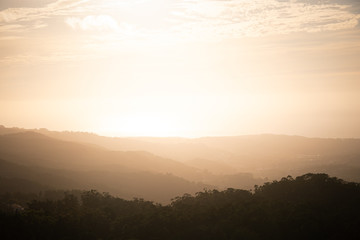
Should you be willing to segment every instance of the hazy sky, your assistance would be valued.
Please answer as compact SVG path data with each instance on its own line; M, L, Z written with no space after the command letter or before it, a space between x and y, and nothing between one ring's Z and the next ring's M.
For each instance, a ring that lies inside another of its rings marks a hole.
M187 136L232 135L272 133L327 137L360 137L360 0L156 0L0 0L0 125L33 128L43 127L54 130L80 130L120 136Z

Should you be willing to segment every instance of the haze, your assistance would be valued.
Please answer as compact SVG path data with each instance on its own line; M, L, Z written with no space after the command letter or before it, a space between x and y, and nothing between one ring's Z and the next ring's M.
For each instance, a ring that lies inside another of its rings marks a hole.
M8 127L40 128L44 127L54 130L79 130L114 136L184 136L188 137L269 133L324 137L360 137L360 37L359 33L360 3L356 0L329 0L325 1L305 0L290 1L282 0L230 0L226 1L208 0L58 0L26 0L1 0L0 8L0 123Z

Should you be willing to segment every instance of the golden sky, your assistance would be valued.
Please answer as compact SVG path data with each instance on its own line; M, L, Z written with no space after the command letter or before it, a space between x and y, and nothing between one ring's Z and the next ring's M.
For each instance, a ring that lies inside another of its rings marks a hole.
M187 137L268 133L328 137L360 137L360 1L354 0L137 0L0 0L0 124L7 126L87 131L116 136L183 136Z

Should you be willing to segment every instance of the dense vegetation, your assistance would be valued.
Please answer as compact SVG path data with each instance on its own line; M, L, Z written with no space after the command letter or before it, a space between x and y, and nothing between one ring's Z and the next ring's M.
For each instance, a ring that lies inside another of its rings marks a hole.
M336 178L332 178L325 174L307 174L296 178L289 177L260 186L256 186L253 192L244 190L230 189L223 191L214 190L199 192L195 196L185 195L173 199L172 203L165 206L140 199L126 200L114 197L106 193L101 193L94 191L66 193L63 198L26 200L27 204L22 210L20 206L27 195L3 195L1 199L0 229L2 239L360 239L360 185L356 183L349 183Z

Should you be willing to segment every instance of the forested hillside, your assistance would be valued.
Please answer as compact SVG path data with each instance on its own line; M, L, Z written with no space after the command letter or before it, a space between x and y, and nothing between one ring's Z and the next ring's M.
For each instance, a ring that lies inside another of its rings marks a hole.
M25 205L20 205L23 195L1 196L0 230L2 239L359 239L360 231L358 227L360 223L360 185L356 183L350 183L336 178L332 178L325 174L307 174L295 178L289 177L259 186L252 192L246 190L230 189L223 191L212 190L199 192L194 196L188 194L175 198L170 205L161 205L140 199L126 200L114 197L106 193L100 193L96 191L86 191L79 195L66 193L62 199L55 200L37 199L30 201Z

